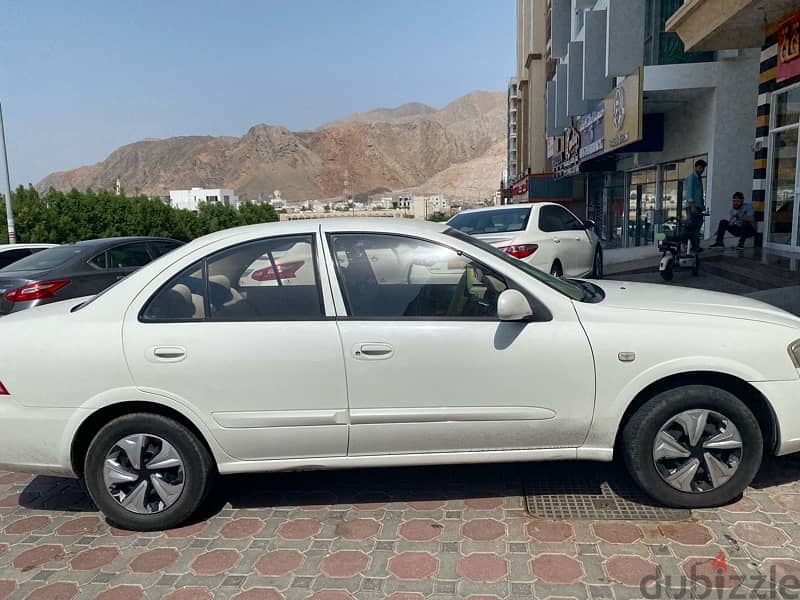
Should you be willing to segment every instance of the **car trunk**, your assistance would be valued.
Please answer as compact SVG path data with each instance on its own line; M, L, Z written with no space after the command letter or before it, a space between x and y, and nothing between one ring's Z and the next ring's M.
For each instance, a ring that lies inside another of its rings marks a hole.
M515 232L503 232L479 234L472 236L478 239L490 244L496 247L500 247L510 245L515 236L519 232L513 231Z

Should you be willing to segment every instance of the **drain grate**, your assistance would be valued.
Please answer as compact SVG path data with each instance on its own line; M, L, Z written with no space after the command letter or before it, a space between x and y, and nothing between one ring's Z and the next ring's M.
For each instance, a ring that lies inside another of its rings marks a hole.
M527 509L532 516L545 519L632 520L649 520L672 521L689 519L691 515L690 510L669 508L658 505L641 491L623 470L613 465L593 463L572 463L567 464L529 464L523 472Z

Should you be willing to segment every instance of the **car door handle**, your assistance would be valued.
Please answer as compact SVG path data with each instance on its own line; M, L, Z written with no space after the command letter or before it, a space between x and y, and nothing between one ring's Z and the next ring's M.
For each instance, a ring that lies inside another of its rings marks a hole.
M166 346L162 347L155 347L151 349L152 358L159 362L178 362L184 359L187 353L185 348L177 346Z
M393 347L387 344L381 343L360 343L355 346L353 350L353 356L358 359L367 360L380 360L390 358L393 354Z

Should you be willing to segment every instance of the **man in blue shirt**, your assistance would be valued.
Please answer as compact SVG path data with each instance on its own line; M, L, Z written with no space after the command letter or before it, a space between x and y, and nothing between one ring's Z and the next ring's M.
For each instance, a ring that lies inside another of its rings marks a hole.
M733 194L733 204L730 214L730 218L721 220L719 224L716 236L716 242L710 247L724 247L723 240L726 231L731 233L739 238L738 248L743 249L747 238L754 236L756 232L752 223L754 214L752 206L744 203L744 195L740 191Z
M685 236L691 243L691 248L694 253L702 252L700 244L700 232L704 219L703 214L705 210L704 196L702 178L707 166L707 162L701 159L695 162L694 169L692 173L687 177L685 184L684 193L687 215L687 221L685 231Z

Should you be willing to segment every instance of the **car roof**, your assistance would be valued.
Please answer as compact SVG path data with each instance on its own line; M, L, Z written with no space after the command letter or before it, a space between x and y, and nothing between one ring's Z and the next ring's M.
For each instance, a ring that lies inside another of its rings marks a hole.
M59 245L56 244L44 243L18 243L14 244L0 244L0 252L7 250L18 249L45 248L55 247Z
M142 236L125 236L121 237L102 238L77 241L67 245L72 245L96 249L112 247L122 243L156 241L162 241L175 242L181 244L183 243L170 238Z
M501 205L464 210L454 215L454 217L459 215L492 211L517 209L524 208L533 208L552 205L561 206L560 204L552 202L531 202L529 203L522 203Z

